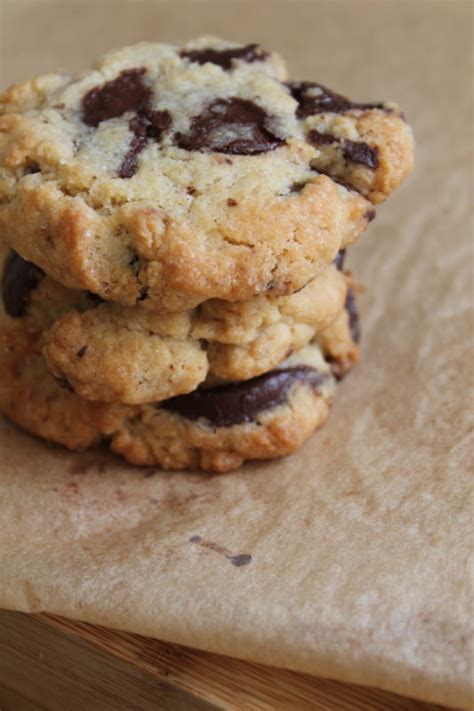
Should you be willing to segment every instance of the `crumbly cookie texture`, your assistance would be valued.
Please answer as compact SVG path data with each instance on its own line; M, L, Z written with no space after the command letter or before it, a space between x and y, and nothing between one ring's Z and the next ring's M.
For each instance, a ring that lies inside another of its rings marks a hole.
M192 391L205 380L247 380L273 369L292 352L299 350L330 325L344 308L348 289L346 276L333 264L297 293L287 296L259 296L247 302L232 303L219 300L211 300L190 311L179 314L155 314L136 307L127 308L117 304L97 302L93 295L63 287L45 275L34 265L12 252L5 260L2 288L5 309L12 317L21 318L29 332L43 331L42 347L49 369L54 376L67 381L74 391L83 398L101 401L119 401L130 404L158 401ZM352 339L347 335L346 341L352 345Z
M371 204L387 196L411 168L412 136L395 105L356 105L317 85L287 83L282 60L255 45L245 47L205 38L183 46L146 43L109 53L90 70L77 76L51 74L11 88L1 97L0 136L0 229L5 240L17 251L67 287L93 291L106 300L156 311L184 311L212 297L239 302L263 293L288 294L304 286L346 246L356 240L374 214ZM327 137L316 141L316 132Z
M3 315L0 320L0 408L11 420L30 432L75 450L84 449L103 441L133 464L160 466L167 469L195 468L223 472L236 468L246 459L269 459L285 455L296 449L326 419L333 391L334 379L317 346L308 346L281 365L277 370L249 381L196 391L161 403L136 406L88 401L65 389L49 373L42 355L40 334L28 331L23 322Z
M303 124L306 140L318 149L318 154L311 162L316 171L330 175L340 180L368 198L374 204L380 203L388 197L413 170L414 141L412 131L397 105L393 102L366 103L354 102L328 89L322 85L311 82L288 82L289 89L298 103L297 114Z

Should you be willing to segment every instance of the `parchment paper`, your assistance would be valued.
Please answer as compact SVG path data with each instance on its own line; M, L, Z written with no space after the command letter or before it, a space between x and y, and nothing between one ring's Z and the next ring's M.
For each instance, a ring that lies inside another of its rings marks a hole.
M469 475L468 435L472 409L472 223L470 214L472 122L470 2L406 2L61 2L18 0L3 3L2 84L56 67L79 68L108 47L143 39L175 40L206 32L276 47L289 59L294 77L315 79L361 100L397 98L414 126L418 144L416 175L379 213L368 234L351 252L349 261L369 289L361 302L363 317L363 363L341 386L329 422L299 453L277 463L248 465L238 472L223 476L150 472L128 467L101 451L79 455L43 443L2 422L0 429L0 605L10 609L52 612L234 656L383 688L437 702L468 707L472 700L472 600L468 565L472 544L472 502ZM232 556L250 554L251 562L238 566Z

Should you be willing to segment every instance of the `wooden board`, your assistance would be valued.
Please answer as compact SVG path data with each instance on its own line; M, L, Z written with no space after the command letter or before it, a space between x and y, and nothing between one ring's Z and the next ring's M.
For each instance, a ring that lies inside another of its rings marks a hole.
M285 710L388 711L434 711L441 708L377 690L334 682L203 652L127 633L120 632L48 615L27 615L15 612L0 611L0 711L148 711L167 708L173 711L223 709L243 711Z

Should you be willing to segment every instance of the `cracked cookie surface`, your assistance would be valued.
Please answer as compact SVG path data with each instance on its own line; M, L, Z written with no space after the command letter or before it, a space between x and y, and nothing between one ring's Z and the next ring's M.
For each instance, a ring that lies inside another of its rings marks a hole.
M184 311L212 298L242 302L262 293L287 294L303 287L364 231L374 212L371 205L387 196L411 169L412 145L411 132L394 104L358 105L315 84L288 82L282 60L257 45L237 46L210 37L180 46L146 43L109 53L90 70L79 75L51 74L11 88L1 98L0 135L0 227L4 239L19 253L66 286L94 292L106 300L154 311Z

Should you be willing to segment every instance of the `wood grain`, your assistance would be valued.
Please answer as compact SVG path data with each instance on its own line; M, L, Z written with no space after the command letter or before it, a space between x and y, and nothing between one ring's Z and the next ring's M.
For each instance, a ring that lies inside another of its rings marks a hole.
M0 615L0 711L121 711L127 709L142 711L169 709L173 711L223 709L231 711L310 710L325 711L434 711L441 708L378 690L343 684L306 675L245 662L147 638L48 615L26 615L21 613L2 611Z

